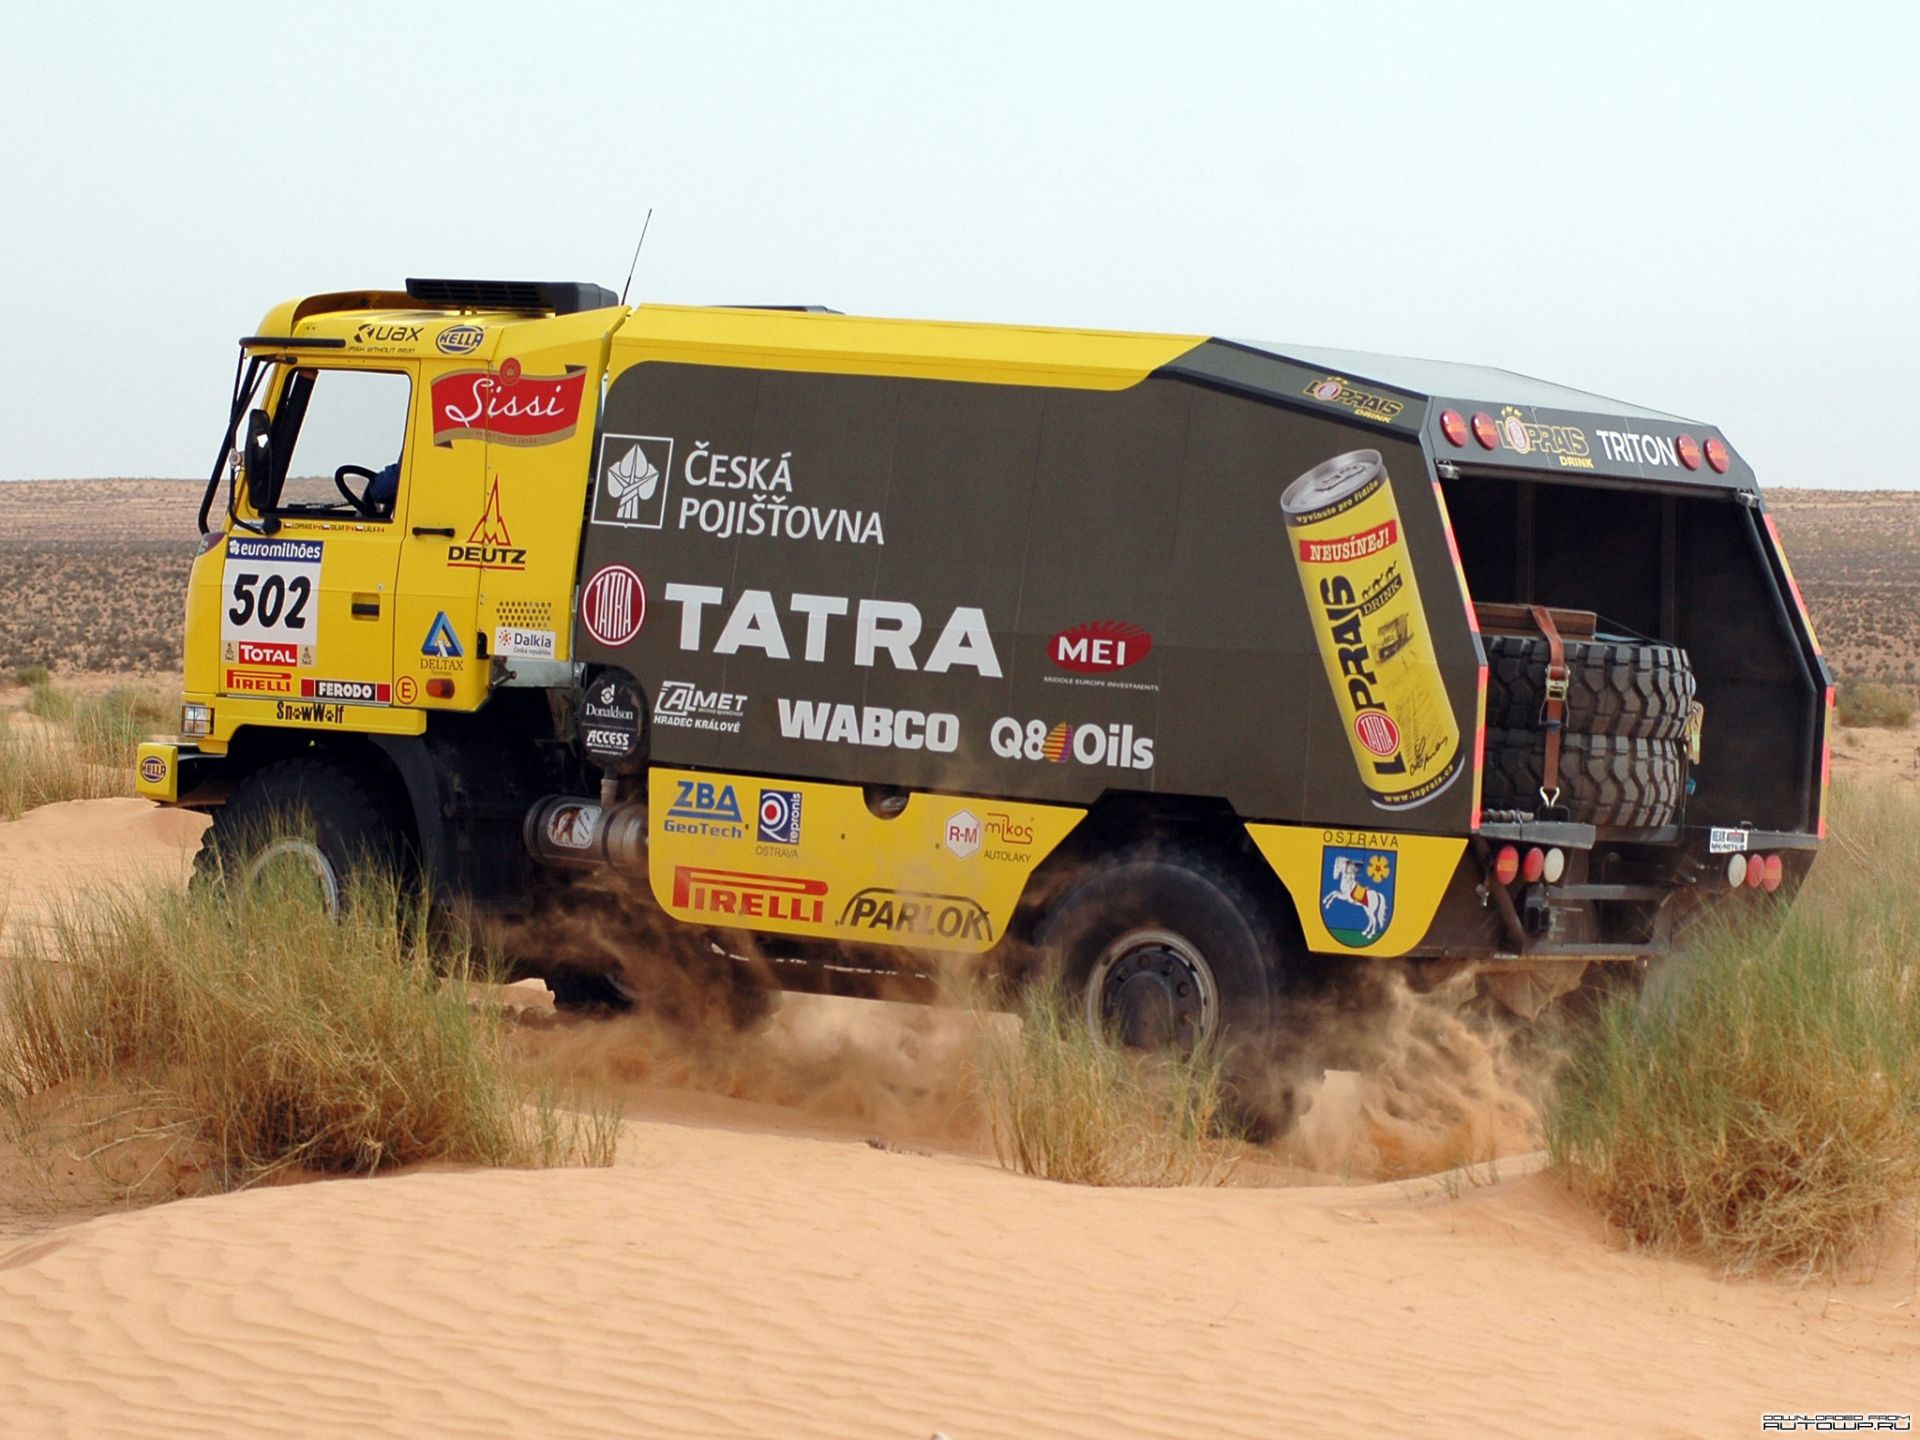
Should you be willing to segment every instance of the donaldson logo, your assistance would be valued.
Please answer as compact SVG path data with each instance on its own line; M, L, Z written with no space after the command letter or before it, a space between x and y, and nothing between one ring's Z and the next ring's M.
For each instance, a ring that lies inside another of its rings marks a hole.
M825 881L802 877L780 876L697 867L675 866L672 895L673 908L745 920L761 919L820 924L824 919L824 898L830 889Z
M930 894L871 886L856 893L845 905L838 922L842 927L883 932L892 935L990 943L992 936L991 917L977 901L961 896Z
M449 355L461 355L468 354L479 348L484 338L484 330L482 326L462 324L448 327L440 332L436 340L436 347L441 353Z
M674 444L670 437L609 435L603 439L600 455L600 478L595 490L592 518L597 525L658 530L664 527Z
M671 833L729 839L743 838L745 832L743 819L734 788L730 785L716 786L709 782L677 781L677 793L662 828Z

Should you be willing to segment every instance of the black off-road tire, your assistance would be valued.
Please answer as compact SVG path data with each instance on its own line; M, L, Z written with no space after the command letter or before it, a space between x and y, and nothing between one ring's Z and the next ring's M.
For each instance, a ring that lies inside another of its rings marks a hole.
M744 964L718 957L705 957L650 976L621 976L610 972L561 967L546 970L540 975L550 993L555 1010L562 1013L597 1016L637 1012L658 1018L676 1029L691 1030L719 1027L734 1033L750 1033L764 1027L776 1006L779 991L762 981Z
M1568 733L1562 737L1558 782L1561 805L1568 809L1572 820L1602 827L1653 828L1669 824L1681 804L1685 783L1684 744L1676 740ZM1541 810L1545 736L1537 730L1489 730L1487 741L1482 803L1489 809Z
M1614 735L1637 739L1677 739L1684 733L1695 695L1695 678L1686 651L1675 646L1604 641L1567 641L1564 646L1569 685L1564 722L1567 732ZM1512 730L1538 728L1543 715L1549 648L1545 638L1499 635L1483 636L1489 664L1487 723L1490 728Z
M284 760L261 767L239 783L226 803L217 810L194 861L193 880L196 886L250 878L278 853L293 857L313 870L331 911L337 907L353 877L370 869L393 870L407 862L405 831L395 803L351 769L318 757Z
M1171 1039L1178 1048L1213 1045L1224 1061L1238 1120L1256 1138L1285 1132L1299 1111L1293 1082L1314 1077L1284 1073L1280 1026L1288 956L1278 937L1288 931L1231 868L1202 855L1188 854L1149 842L1120 851L1082 874L1053 905L1038 935L1042 959L1040 978L1058 983L1079 1020L1110 1034L1136 1009L1123 1000L1130 986L1160 986L1170 994L1192 973L1213 991L1213 1020L1180 1029Z

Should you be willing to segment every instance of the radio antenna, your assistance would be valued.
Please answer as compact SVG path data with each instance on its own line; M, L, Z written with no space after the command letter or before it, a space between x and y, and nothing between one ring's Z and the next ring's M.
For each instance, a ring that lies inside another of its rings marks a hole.
M637 243L627 278L622 290L619 302L623 307L626 303L628 293L641 249L650 223L652 211L650 206L644 221L641 235Z

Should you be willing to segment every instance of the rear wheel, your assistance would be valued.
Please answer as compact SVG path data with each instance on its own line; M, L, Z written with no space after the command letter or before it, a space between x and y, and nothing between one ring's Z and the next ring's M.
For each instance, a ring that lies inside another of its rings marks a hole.
M392 806L356 772L319 758L301 758L266 765L242 780L225 805L216 811L193 864L195 884L241 880L252 882L283 875L313 884L328 914L336 913L354 876L393 867L404 858L403 831Z
M1681 741L1567 733L1562 736L1558 775L1544 788L1557 791L1574 820L1603 827L1654 828L1671 822L1682 800L1685 781L1684 747ZM1489 808L1533 810L1541 805L1546 739L1539 731L1490 730L1487 739L1483 785L1484 802Z
M1097 1034L1131 1048L1192 1054L1207 1051L1220 1055L1242 1114L1256 1130L1275 1134L1290 1125L1294 1108L1292 1083L1274 1084L1271 1066L1283 985L1284 959L1272 914L1229 869L1207 858L1146 846L1120 853L1076 881L1054 907L1039 936L1050 977L1058 980L1082 1021Z

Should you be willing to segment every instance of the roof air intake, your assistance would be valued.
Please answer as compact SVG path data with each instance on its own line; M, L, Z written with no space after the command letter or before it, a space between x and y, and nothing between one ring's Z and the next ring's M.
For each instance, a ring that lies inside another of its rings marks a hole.
M421 278L408 278L405 290L410 297L430 304L464 309L550 312L559 316L618 305L618 295L602 286L584 282L546 282Z

